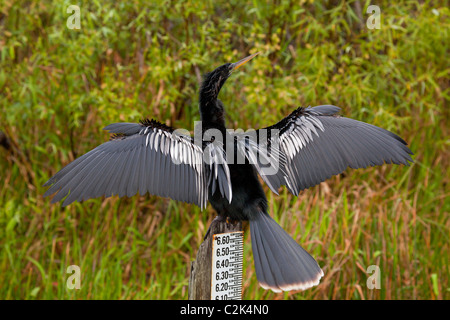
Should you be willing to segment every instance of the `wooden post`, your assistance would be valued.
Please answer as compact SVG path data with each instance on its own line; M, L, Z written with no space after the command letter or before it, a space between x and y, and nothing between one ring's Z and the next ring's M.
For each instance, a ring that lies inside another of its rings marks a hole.
M212 243L213 235L223 233L239 231L243 230L241 221L231 223L226 221L223 217L217 216L212 222L209 228L206 236L197 253L196 260L191 262L188 295L189 300L211 300L211 284L212 262Z

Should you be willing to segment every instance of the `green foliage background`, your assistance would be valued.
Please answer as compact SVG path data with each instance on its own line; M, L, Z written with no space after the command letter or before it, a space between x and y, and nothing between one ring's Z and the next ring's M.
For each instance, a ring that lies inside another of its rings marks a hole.
M366 28L368 1L187 1L24 1L0 0L0 128L10 140L0 151L0 297L6 299L186 299L190 263L214 214L210 205L203 213L196 207L148 195L129 198L94 199L64 208L43 198L43 183L66 164L109 138L102 128L109 123L154 118L174 127L192 129L194 120L199 120L197 91L203 74L226 62L234 62L251 53L263 53L230 78L219 96L227 107L227 121L231 128L256 128L273 124L299 106L333 104L341 107L344 115L380 126L398 134L410 143L416 161L411 167L385 166L360 170L350 170L294 197L282 188L279 198L267 190L271 213L282 226L317 259L326 274L320 285L307 291L276 294L258 287L254 271L249 233L246 228L244 299L446 299L450 298L449 271L449 96L449 6L445 1L374 2L381 7L381 29ZM81 30L71 30L66 27L67 7L73 3L81 7ZM80 265L82 274L80 291L66 288L67 266ZM366 285L369 265L379 265L381 272L381 290L369 290Z

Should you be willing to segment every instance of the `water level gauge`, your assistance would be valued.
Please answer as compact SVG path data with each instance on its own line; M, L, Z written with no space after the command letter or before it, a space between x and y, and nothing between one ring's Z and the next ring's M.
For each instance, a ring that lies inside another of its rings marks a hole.
M212 269L211 292L211 300L241 300L242 298L243 255L243 231L238 231L236 232L232 232L213 235L212 256Z

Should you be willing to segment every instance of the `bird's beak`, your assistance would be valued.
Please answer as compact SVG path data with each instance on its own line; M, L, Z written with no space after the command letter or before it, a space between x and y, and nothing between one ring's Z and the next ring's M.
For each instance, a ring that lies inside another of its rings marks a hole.
M238 69L238 68L242 66L249 61L259 54L259 52L254 54L253 54L235 63L231 64L231 66L230 71L234 71Z

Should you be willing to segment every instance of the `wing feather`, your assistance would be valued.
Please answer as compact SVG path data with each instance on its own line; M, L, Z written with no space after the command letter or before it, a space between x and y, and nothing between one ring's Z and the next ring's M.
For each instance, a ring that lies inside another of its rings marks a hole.
M46 182L45 186L50 186L44 196L56 193L51 202L56 202L65 198L63 207L75 201L81 201L101 196L108 197L114 195L130 197L138 193L142 195L148 193L196 204L202 208L206 207L209 184L208 173L203 162L198 161L203 159L203 149L195 146L190 137L174 133L173 129L153 120L146 120L138 124L132 123L119 123L108 125L105 129L115 134L110 141L102 144L70 163ZM231 200L231 183L227 164L223 162L215 164L214 159L212 164L215 169L211 173L213 182L218 184L223 194ZM216 156L215 161L220 160L220 156ZM217 155L219 150L215 150Z
M384 129L360 121L338 116L339 108L334 106L327 105L310 108L299 108L278 123L264 130L279 130L278 139L271 139L270 144L278 144L280 149L285 156L286 160L275 175L278 178L263 177L264 180L271 182L270 188L275 191L282 185L286 185L291 193L296 195L303 190L318 184L334 175L342 173L347 167L354 168L362 168L390 163L407 165L413 161L411 157L412 153L404 140L395 134ZM255 157L248 151L245 156L250 160ZM256 167L259 173L263 175L257 164ZM249 145L256 151L256 147Z

